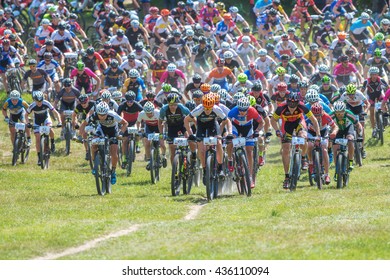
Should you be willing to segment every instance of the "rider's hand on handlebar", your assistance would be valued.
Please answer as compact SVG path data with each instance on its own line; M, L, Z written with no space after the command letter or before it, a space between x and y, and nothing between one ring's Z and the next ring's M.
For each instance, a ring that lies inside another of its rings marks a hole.
M282 138L283 136L282 132L279 130L276 131L276 136Z
M58 128L62 127L62 123L60 122L58 122L57 127Z

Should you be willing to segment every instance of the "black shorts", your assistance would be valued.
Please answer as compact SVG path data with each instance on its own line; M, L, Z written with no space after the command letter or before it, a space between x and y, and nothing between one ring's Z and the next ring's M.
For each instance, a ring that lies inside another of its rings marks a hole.
M168 34L165 30L163 33L159 33L160 37L164 38L164 39L168 38ZM155 42L158 46L159 45L162 43L156 35L155 37Z
M356 106L355 107L350 105L350 104L347 103L346 106L347 109L349 110L355 115L359 117L359 121L364 121L364 117L361 116L361 115L363 112L363 107L362 105Z
M45 84L46 83L42 83L40 84L33 84L32 92L33 91L43 90L43 88Z
M58 111L62 112L66 110L74 110L76 105L76 102L75 101L70 103L66 102L65 102L61 100L60 110Z
M167 140L168 144L173 144L173 140L179 136L179 132L184 135L186 131L186 130L183 124L182 126L168 126L168 135Z
M96 135L99 136L106 136L110 138L118 136L118 130L115 126L113 127L107 127L99 125L96 131ZM118 144L118 140L115 138L113 140L112 138L109 142L110 145L116 145Z
M305 127L302 123L302 121L301 119L297 119L299 120L288 122L284 122L283 131L284 135L285 133L283 140L282 138L282 143L290 143L293 135L295 131L296 136L300 131L305 129Z
M17 123L20 119L20 122L24 122L25 118L25 112L23 109L20 113L16 114L10 114L9 123L9 127L15 127L15 123Z
M212 137L218 135L217 124L216 126L216 121L214 122L210 121L212 122L204 123L198 123L196 135L197 141L200 142L206 137Z
M336 136L336 138L345 138L348 136L346 135L350 135L354 136L355 128L354 130L354 125L352 124L350 125L343 130L339 130Z

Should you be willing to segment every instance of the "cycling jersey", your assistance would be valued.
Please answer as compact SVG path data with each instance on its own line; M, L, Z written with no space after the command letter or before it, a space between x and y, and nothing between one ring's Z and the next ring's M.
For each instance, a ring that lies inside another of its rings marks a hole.
M62 31L56 30L52 33L51 38L53 40L56 47L63 52L68 52L68 47L66 46L66 42L70 42L72 41L72 37L71 33L67 30L64 30L62 35L59 33Z
M312 112L301 102L299 102L298 106L291 112L287 104L282 104L276 108L275 112L274 112L273 116L275 120L279 120L280 118L285 122L294 122L298 120L302 120L303 116L304 115L305 115L309 118L313 116Z
M122 86L122 76L124 72L125 71L117 67L115 72L111 67L108 67L103 73L104 77L105 75L104 86L110 87L114 87L118 88Z
M369 27L373 28L373 25L370 20L367 20L366 23L363 23L361 18L352 23L350 27L350 33L351 31L354 35L358 35L362 33Z
M213 22L213 18L216 17L218 17L220 15L218 10L215 8L211 8L211 9L206 6L204 7L203 7L199 13L199 17L201 20L202 26L208 28L212 27L214 26Z
M334 121L330 115L326 113L322 113L324 114L320 117L322 118L317 118L317 121L320 128L320 131L324 131L325 130L329 127L331 127L335 126L335 122ZM307 127L310 134L315 135L316 135L315 129L313 124L312 124L311 120L307 120Z
M171 26L175 24L174 19L170 16L167 17L169 18L165 21L161 15L157 20L154 29L160 34L165 33L163 32L168 32L168 26Z
M228 68L227 67L223 67L223 70L221 71L220 72L218 68L215 68L210 72L208 77L213 80L212 84L218 84L222 87L221 88L228 90L228 86L226 78L229 76L233 75L232 71Z
M138 38L141 37L142 39L145 34L144 32L141 28L137 28L134 30L135 28L131 27L129 27L126 31L125 35L127 38L130 44L134 49L137 42L138 42Z
M228 33L233 31L236 27L235 23L233 21L229 21L228 25L226 25L224 20L223 20L218 23L217 22L215 34L217 36L223 37L228 34Z
M285 101L286 101L286 100L290 93L291 92L287 90L282 97L282 95L281 95L279 91L277 91L271 96L271 100L275 102L278 106L279 105Z
M49 110L51 111L55 109L49 101L43 100L41 106L39 107L35 101L32 103L30 105L27 109L26 112L29 114L33 112L34 114L34 125L39 125L37 126L44 124L46 120L51 118L50 117L48 112ZM39 131L35 131L33 132L37 132Z
M353 95L349 95L345 93L340 96L339 101L342 101L348 104L353 107L361 106L367 99L364 94L360 91L355 91L357 92Z
M379 61L376 60L375 57L372 57L367 60L366 65L368 67L376 67L380 69L379 75L382 76L384 75L384 66L388 65L389 64L389 60L385 57L381 57Z
M352 63L348 63L348 64L346 67L341 63L334 67L333 75L336 76L336 79L341 81L344 77L344 80L347 76L349 80L349 76L353 73L357 73L358 72L356 68ZM346 84L345 82L344 84Z
M275 68L276 68L277 64L271 57L267 55L265 59L265 61L262 61L260 57L257 58L254 63L255 63L257 69L261 71L266 77L268 73L272 73Z
M114 49L110 49L108 53L105 49L103 49L98 52L98 53L103 59L106 63L108 65L109 65L112 59L118 59L118 55L116 51Z
M123 49L127 49L126 47L129 42L128 38L125 35L121 40L117 39L120 37L116 36L114 36L108 41L112 44L112 48L118 53L120 54L125 50Z
M77 104L74 110L74 111L76 114L77 115L81 114L81 120L85 120L88 113L91 109L95 107L95 101L89 100L91 101L88 101L87 107L84 108L82 105L83 104Z
M263 73L259 70L255 69L255 70L251 72L250 70L245 70L244 73L245 74L247 75L249 81L253 81L251 82L258 81L264 81L265 79L265 77Z
M80 94L80 92L77 88L72 86L69 92L64 88L59 91L56 95L55 100L58 101L61 99L62 101L67 103L74 102L75 102L76 98L79 98Z
M280 41L275 47L275 51L279 53L279 55L281 55L286 54L290 56L290 57L294 55L294 54L297 49L297 47L293 41L289 40L287 42L283 41Z
M58 62L53 59L47 64L45 60L43 60L38 63L37 68L40 69L44 70L50 77L53 80L54 75L57 74L58 74L56 70L58 66L59 67L60 66Z
M128 71L132 69L136 69L140 74L143 72L143 64L140 60L136 59L134 61L133 59L134 65L135 66L131 66L129 60L125 60L124 63L123 61L119 68L123 69L124 70Z
M304 54L303 58L307 59L313 66L317 65L317 63L320 59L324 60L325 58L325 54L321 51L318 50L314 56L311 51L308 52Z
M137 102L136 101L134 102L129 104L126 102L122 102L124 103L120 104L117 111L118 115L119 115L123 114L123 118L128 122L129 126L131 126L135 124L137 120L139 114L143 109L141 105Z
M176 43L176 41L175 37L171 37L165 42L165 46L167 46L167 48L166 53L169 60L178 60L182 57L181 52L182 48L186 46L184 39L180 38Z
M384 96L383 92L388 88L388 84L387 83L384 79L380 78L379 78L375 81L374 81L370 78L369 78L363 82L362 91L363 93L367 88L367 93L369 100L371 104L375 104L374 103L376 99L381 100Z
M230 91L233 94L237 93L240 89L245 88L246 88L250 91L253 86L253 83L251 81L247 80L243 86L238 80L234 85L233 85Z
M189 114L190 114L190 111L185 106L181 104L177 104L177 107L175 112L173 113L170 111L169 106L170 105L166 104L161 108L160 112L159 119L165 121L169 128L171 126L176 127L174 126L180 127L184 126L184 117Z
M200 45L197 45L192 48L192 55L196 56L195 57L194 61L197 62L201 62L206 61L206 56L212 49L211 45L207 44L206 44L204 48L200 48Z
M162 75L166 70L168 63L168 61L164 60L160 64L156 62L152 63L149 68L152 72L152 77L154 81L156 80L160 80Z
M33 73L32 70L27 70L23 77L23 81L27 81L28 78L31 78L32 80L33 85L37 86L41 86L45 83L46 79L48 76L46 72L44 70L40 69L36 69L35 73L34 71Z
M160 114L160 110L156 109L155 108L152 117L148 117L145 111L141 111L138 116L137 121L138 123L144 122L146 126L157 127L158 127L158 121Z
M160 83L168 83L174 87L176 88L180 88L179 78L180 78L184 81L185 80L185 76L183 72L181 70L177 69L176 69L174 74L172 77L167 70L162 75L160 79Z
M94 53L92 57L90 57L87 55L83 56L82 61L86 64L84 65L95 72L101 68L101 63L104 61L102 57L99 53L95 52Z
M337 95L338 90L335 85L331 85L327 88L329 89L324 89L323 85L322 87L321 85L319 93L325 96L328 100L332 100L333 97L336 93Z
M9 110L10 114L13 115L19 114L29 107L28 103L21 98L20 97L15 105L13 104L11 99L9 98L8 98L3 105L2 109L5 110Z
M46 45L43 45L39 50L37 54L40 59L44 59L43 58L44 53L48 52L52 53L54 59L59 60L62 54L60 50L55 46L52 47L50 51L48 50Z
M346 129L350 126L354 126L352 125L357 124L358 120L354 114L351 111L347 110L346 109L344 116L340 119L337 118L334 111L330 115L341 131L347 130Z
M132 81L131 78L127 78L124 83L123 85L122 92L125 92L132 91L136 93L136 101L138 101L142 100L142 96L141 89L142 87L142 90L145 90L146 88L145 84L142 78L138 77L135 81Z

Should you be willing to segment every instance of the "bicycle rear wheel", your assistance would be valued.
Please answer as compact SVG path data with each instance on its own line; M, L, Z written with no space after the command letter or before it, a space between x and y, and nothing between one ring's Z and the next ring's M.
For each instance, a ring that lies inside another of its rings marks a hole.
M357 141L355 138L354 145L354 150L355 160L357 165L362 166L362 161L361 146L361 142L357 142Z
M172 196L178 196L180 193L180 189L182 178L182 173L180 172L181 168L180 159L180 154L176 154L173 160L172 165L171 184L171 192Z
M290 178L290 187L289 185L290 191L295 191L297 186L297 182L299 177L300 163L301 158L299 153L295 153L293 156L293 160L292 164L293 164L292 168L292 172Z
M102 171L101 167L102 167L101 161L102 161L99 151L98 150L95 154L94 163L94 167L95 172L94 177L95 175L95 180L97 191L98 194L103 196L104 194L105 196L105 189L103 188Z
M155 172L155 176L156 182L160 180L160 171L159 173L161 166L161 160L159 152L159 148L157 146L154 150L154 162Z
M344 164L343 160L343 156L340 152L337 156L336 165L336 175L337 187L338 189L342 188L343 184L343 171L344 167L343 164Z
M183 193L188 195L191 192L192 186L194 179L194 172L191 168L191 152L188 152L185 157L185 161L183 164L183 171L184 175L183 186Z
M253 174L252 179L254 183L256 181L256 177L257 173L259 170L259 157L258 148L258 144L256 141L255 144L253 151Z
M92 159L91 144L89 140L87 143L87 152L89 155L89 163L91 170L94 168L94 161L93 163Z
M322 172L321 168L320 155L318 151L315 151L314 154L313 161L315 173L315 178L316 184L318 188L318 189L322 189L323 185L322 178Z
M210 201L214 199L215 184L214 172L214 168L215 162L214 164L214 159L213 155L209 155L207 158L206 167L206 190L207 200Z
M239 156L238 160L239 160L238 166L242 167L241 168L240 173L240 183L241 187L246 195L249 196L251 196L251 181L249 169L246 157L244 153L241 153Z
M109 154L107 155L106 153L105 157L103 173L103 183L104 181L103 186L108 194L110 194L112 193L111 176L111 159Z

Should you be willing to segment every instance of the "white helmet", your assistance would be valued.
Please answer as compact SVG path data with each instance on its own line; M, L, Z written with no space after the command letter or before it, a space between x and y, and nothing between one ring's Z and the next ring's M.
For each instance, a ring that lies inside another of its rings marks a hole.
M19 99L20 97L20 93L16 90L12 90L9 95L9 98L15 100Z
M38 101L43 101L44 97L42 92L38 90L39 91L34 91L32 92L33 100Z
M237 102L237 106L239 110L246 110L250 107L250 103L247 97L244 97L240 98Z
M362 20L366 20L370 19L370 15L368 13L364 12L361 14L361 18Z
M318 85L314 84L312 85L310 85L309 88L310 89L314 90L318 93L320 91L320 87Z
M258 53L260 56L264 56L267 55L267 50L263 48L259 50Z
M305 97L306 101L310 103L314 103L319 101L320 98L318 92L312 89L309 89Z
M231 51L228 51L224 52L223 56L224 54L224 59L228 59L233 58L233 53Z
M175 72L177 68L175 64L171 63L169 65L168 63L167 70L169 72Z
M122 92L116 90L116 92L115 90L112 94L112 98L115 100L122 99L123 95Z
M139 76L139 72L135 69L130 69L129 73L129 77L132 78L138 78Z
M220 94L220 99L222 100L226 100L228 93L229 92L225 89L220 89L218 92L219 96Z
M237 92L233 97L234 102L237 103L239 99L242 99L240 98L245 97L245 94L241 92Z
M212 84L210 88L210 91L216 93L221 89L221 86L218 84Z
M105 115L107 114L109 110L109 105L105 102L103 101L99 103L96 107L96 113L100 115Z
M334 108L334 111L337 112L341 112L346 110L346 104L342 101L337 101L333 104Z
M302 51L303 50L297 49L295 52L295 56L298 57L302 57L304 55Z
M227 42L222 42L221 45L221 49L228 50L230 47L229 43Z
M187 29L186 32L186 36L194 36L194 31L191 29Z
M104 93L101 94L101 98L104 99L111 99L111 95L110 91L106 90L102 92Z
M249 36L243 36L242 38L242 42L247 43L251 42L251 40Z
M143 109L145 113L150 113L154 112L155 107L154 106L152 102L149 101L145 103Z

